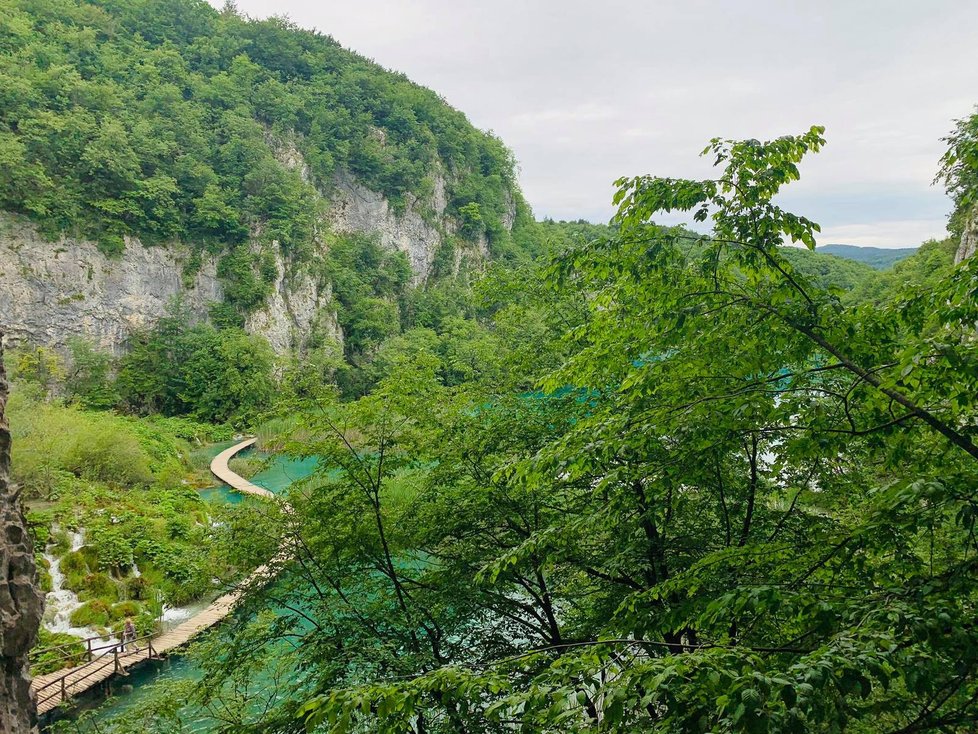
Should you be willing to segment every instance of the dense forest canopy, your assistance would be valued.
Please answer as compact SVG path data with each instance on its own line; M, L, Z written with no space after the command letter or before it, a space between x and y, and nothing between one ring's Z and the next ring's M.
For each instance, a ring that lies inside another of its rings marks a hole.
M400 208L413 198L429 203L438 176L447 182L448 212L460 219L464 236L486 235L499 249L507 246L503 218L510 206L523 206L514 185L512 156L496 137L478 131L434 93L343 48L326 35L299 29L284 19L248 20L229 7L220 13L202 0L155 0L121 1L3 0L0 17L0 208L27 213L52 234L67 231L96 237L106 252L119 252L123 235L137 235L147 243L180 239L219 252L254 236L298 257L309 252L317 223L318 189L329 190L337 173L348 172ZM300 154L309 172L298 170L287 161L293 150Z
M277 416L259 428L266 448L319 459L320 470L287 491L289 506L240 506L214 541L234 566L261 563L284 544L296 550L275 584L251 595L239 623L200 640L192 653L203 679L162 686L153 700L107 725L113 731L179 731L187 707L228 730L297 732L640 731L677 732L969 732L978 720L978 643L974 628L978 452L976 437L978 278L973 261L953 265L953 241L931 242L888 272L786 246L793 241L811 246L819 225L771 203L780 188L799 178L801 161L824 144L821 128L771 141L713 141L718 177L702 181L641 177L620 180L613 226L544 222L552 252L522 268L496 268L466 294L469 318L447 317L437 329L420 324L384 341L367 394L345 400L335 385L301 370L283 382ZM656 214L679 208L710 224L712 237L655 225Z

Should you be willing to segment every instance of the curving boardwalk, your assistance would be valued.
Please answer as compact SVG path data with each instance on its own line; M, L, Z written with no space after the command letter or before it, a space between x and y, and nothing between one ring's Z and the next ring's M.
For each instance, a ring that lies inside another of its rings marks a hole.
M228 462L234 455L256 443L257 438L250 438L234 445L217 455L212 461L210 467L211 471L216 477L236 490L245 493L268 498L274 497L273 493L267 489L260 487L232 472L228 466Z
M34 678L31 687L36 696L38 715L44 715L74 696L89 690L98 684L147 660L162 657L168 652L185 645L192 637L214 625L229 615L238 600L252 584L266 581L274 575L273 565L281 559L277 558L270 563L257 568L231 591L221 596L200 612L171 630L152 639L138 641L141 650L125 653L118 653L112 649L84 664ZM235 454L253 445L257 439L249 438L216 455L209 468L216 477L238 491L266 498L274 497L273 493L246 480L229 469L228 462Z

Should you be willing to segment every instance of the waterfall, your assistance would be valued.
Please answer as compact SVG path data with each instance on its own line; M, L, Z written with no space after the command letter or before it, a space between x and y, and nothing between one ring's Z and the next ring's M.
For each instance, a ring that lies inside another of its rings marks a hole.
M46 594L43 624L48 631L58 633L66 633L80 638L101 637L108 644L118 643L117 639L110 635L102 637L99 630L89 627L73 627L70 622L71 613L83 605L76 593L64 587L65 578L60 568L61 560L47 550L42 555L50 564L49 571L52 583L52 590ZM77 551L83 547L85 542L84 529L80 529L71 534L71 551Z

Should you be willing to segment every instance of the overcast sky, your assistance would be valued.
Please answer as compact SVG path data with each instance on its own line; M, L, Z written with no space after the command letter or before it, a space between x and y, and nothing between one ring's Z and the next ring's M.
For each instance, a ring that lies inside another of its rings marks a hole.
M712 136L769 138L825 124L828 146L802 166L802 181L791 186L782 203L822 224L821 244L836 242L894 247L916 245L926 238L943 236L950 204L941 187L931 185L952 120L970 114L978 100L978 3L974 0L657 0L652 2L597 0L238 0L239 11L251 16L286 15L301 26L327 33L348 47L437 91L481 128L494 130L517 155L521 187L538 217L608 221L613 180L625 174L707 177L710 163L697 155Z

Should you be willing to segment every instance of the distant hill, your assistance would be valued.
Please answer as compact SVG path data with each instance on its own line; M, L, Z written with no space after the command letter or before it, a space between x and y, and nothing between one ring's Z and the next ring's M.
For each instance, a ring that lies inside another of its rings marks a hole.
M889 249L885 248L857 246L841 244L829 244L817 247L817 252L837 256L867 264L877 270L885 270L897 262L910 256L917 251L917 247L899 248Z
M780 250L794 268L823 287L831 287L840 288L845 291L852 291L879 278L879 274L870 264L825 252L826 248L819 247L815 252L799 247L784 247ZM863 249L854 247L848 249Z

